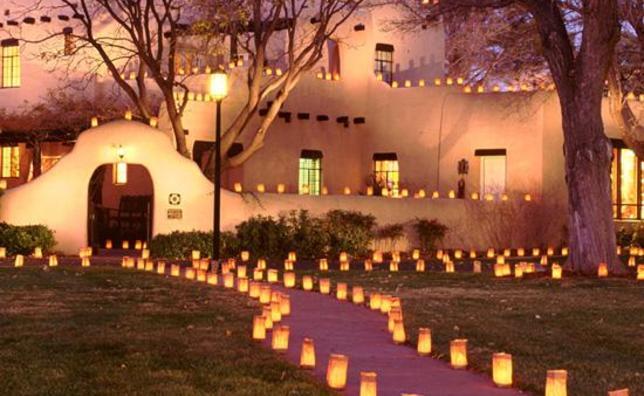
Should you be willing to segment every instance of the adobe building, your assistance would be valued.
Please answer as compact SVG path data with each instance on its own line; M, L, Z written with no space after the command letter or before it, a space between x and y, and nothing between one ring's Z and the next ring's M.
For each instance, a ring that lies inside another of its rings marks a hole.
M537 244L562 242L566 205L563 146L560 109L556 93L550 89L524 90L508 86L467 87L458 76L445 75L445 41L442 26L434 26L414 35L383 31L382 24L395 11L383 8L358 11L327 45L328 51L317 68L304 76L289 97L267 135L264 147L239 167L225 170L224 226L229 229L252 214L276 214L285 210L304 208L318 214L335 207L375 214L380 224L408 223L417 217L437 218L453 229L445 242L449 247L484 248L495 243L472 213L472 207L541 204L559 222L548 235L517 243ZM172 154L172 130L162 107L159 116L159 133L140 123L121 121L102 125L82 133L77 141L49 142L42 154L50 170L35 180L30 179L30 148L16 136L0 134L2 179L9 189L0 203L0 219L17 224L44 223L56 230L61 249L72 251L88 244L100 244L91 226L97 205L108 215L134 196L148 196L146 226L135 235L144 239L174 230L211 229L212 184L202 177L198 166L213 143L215 104L206 93L208 57L185 45L183 58L191 92L183 121L193 162ZM11 12L0 25L1 66L0 107L11 109L23 101L37 102L46 87L56 88L55 71L35 57L39 47L14 40L18 28L35 34L73 27L73 18L37 17L9 23ZM635 225L644 218L643 162L619 140L620 132L604 107L605 132L614 142L614 154L612 174L615 217L621 224ZM230 95L223 102L223 128L231 121L246 95L242 66L229 68L231 78ZM114 151L124 146L129 170L127 187L112 184L111 168L95 173L102 166L118 162ZM262 110L232 149L244 150L262 116ZM98 75L91 89L99 91L113 86L108 77ZM641 120L644 107L641 97L631 97L628 103ZM89 187L101 180L107 190L91 193ZM170 196L180 196L181 208L173 208ZM43 197L56 197L41 209ZM56 221L45 214L54 212L61 214ZM267 67L275 74L281 66L277 64ZM64 51L65 37L61 37L60 47Z

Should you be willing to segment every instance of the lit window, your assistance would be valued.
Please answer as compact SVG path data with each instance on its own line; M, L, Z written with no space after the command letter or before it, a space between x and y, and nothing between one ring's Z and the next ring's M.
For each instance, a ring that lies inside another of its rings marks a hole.
M384 81L391 85L393 81L393 60L394 46L389 44L377 43L376 45L375 66L374 70L377 77L378 75Z
M20 152L18 146L3 146L2 149L2 178L15 178L20 176Z
M2 88L8 88L19 87L21 82L20 50L19 51L18 41L14 39L5 39L0 44L2 51L1 55L2 73Z
M374 170L375 194L379 196L384 188L392 195L397 197L400 187L400 180L399 165L396 153L374 153L373 158Z
M480 194L483 196L490 194L498 198L506 191L506 166L507 164L506 149L483 149L475 151L475 155L480 158Z
M302 150L299 162L299 175L298 190L300 194L319 195L321 190L322 180L322 170L321 166L322 156L322 152L314 150Z
M622 141L614 141L613 156L611 170L611 197L613 205L613 213L615 218L622 219L631 219L635 220L644 218L644 211L642 208L642 202L644 198L642 188L642 177L644 173L644 162L637 157L633 150L626 148Z

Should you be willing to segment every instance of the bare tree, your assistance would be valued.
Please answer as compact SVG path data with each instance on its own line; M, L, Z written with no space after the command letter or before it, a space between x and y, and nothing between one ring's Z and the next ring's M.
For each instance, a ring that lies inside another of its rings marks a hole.
M250 144L240 153L228 159L227 167L240 166L262 147L269 129L289 95L297 85L303 74L311 70L322 59L327 42L337 34L339 29L363 2L363 0L323 0L319 1L299 0L237 0L232 7L224 8L219 1L202 0L199 11L218 33L227 35L249 58L244 72L248 91L246 99L222 137L222 152L226 153L243 132L251 135ZM258 117L260 107L267 102L267 110L256 128L248 129L252 121ZM214 152L203 170L211 176L214 168ZM208 14L209 9L215 16ZM222 20L227 22L217 24Z
M622 267L616 255L614 224L612 216L610 188L611 144L605 134L601 114L601 107L607 76L616 55L616 45L620 38L620 16L618 0L448 0L422 2L402 0L395 2L409 11L405 20L393 23L399 28L414 28L433 23L443 16L447 22L455 21L454 29L465 26L470 16L483 25L469 28L482 30L490 28L497 40L490 43L484 50L485 60L469 70L478 79L495 77L495 71L515 70L518 78L524 78L539 68L539 63L547 65L547 75L536 73L539 79L552 79L561 104L564 141L566 181L568 186L569 235L571 251L568 264L575 271L588 274L594 273L600 262L606 262L612 271L621 271ZM450 54L452 62L466 57L459 51Z
M26 13L34 11L69 12L72 16L70 23L71 30L52 32L44 37L35 38L19 37L26 43L45 43L66 34L66 40L74 41L72 48L66 47L64 52L56 51L46 53L46 57L57 65L64 63L69 71L84 70L88 79L95 78L96 74L106 73L129 98L142 118L149 119L155 115L158 100L152 89L158 89L173 129L177 150L186 157L190 156L186 143L185 132L182 122L182 116L188 102L188 88L186 82L191 70L178 70L176 61L181 38L189 28L182 12L189 3L183 0L140 0L136 1L122 0L52 0L37 2L21 12ZM183 93L175 96L175 91Z

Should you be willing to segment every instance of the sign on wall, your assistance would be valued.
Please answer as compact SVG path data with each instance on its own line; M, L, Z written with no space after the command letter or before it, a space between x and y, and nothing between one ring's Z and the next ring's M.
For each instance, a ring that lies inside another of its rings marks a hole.
M181 195L178 193L170 193L168 197L168 201L170 205L180 205L181 203Z
M167 212L167 218L170 219L182 219L182 209L168 209Z

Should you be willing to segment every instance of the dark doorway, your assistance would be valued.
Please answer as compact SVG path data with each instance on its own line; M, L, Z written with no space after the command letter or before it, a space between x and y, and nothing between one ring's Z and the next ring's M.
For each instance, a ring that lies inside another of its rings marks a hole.
M134 248L136 241L147 242L151 239L152 231L153 196L153 182L147 169L143 165L133 164L127 164L127 183L120 185L113 184L112 164L106 164L97 168L90 179L88 199L88 244L96 249L105 247L107 240L111 241L114 248L121 248L123 241L128 241L130 248Z

